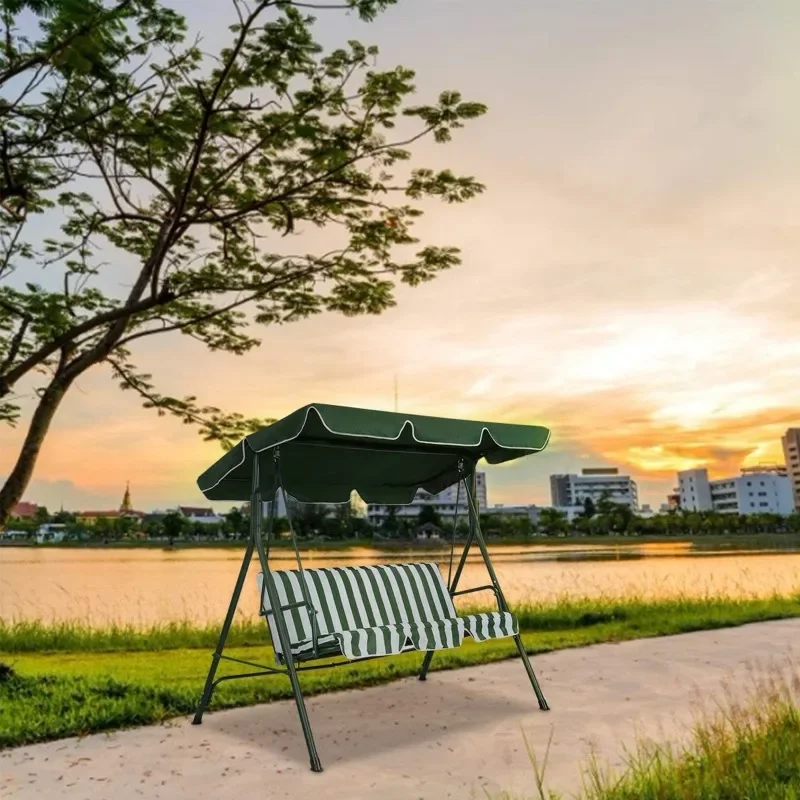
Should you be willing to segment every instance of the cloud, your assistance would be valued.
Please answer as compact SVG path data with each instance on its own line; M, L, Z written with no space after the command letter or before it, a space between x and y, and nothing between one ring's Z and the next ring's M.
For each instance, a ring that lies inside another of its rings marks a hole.
M653 503L671 487L675 469L706 463L718 475L758 460L781 460L779 437L785 427L800 422L800 276L796 263L800 247L800 160L795 156L800 129L793 78L800 66L796 37L800 9L787 4L660 3L509 0L503 14L487 15L483 0L437 3L408 0L366 29L353 19L328 16L321 35L331 46L352 37L374 40L382 47L381 67L403 62L417 68L420 99L450 85L489 104L490 114L458 134L450 146L422 145L419 163L474 174L490 187L479 199L462 207L433 205L419 227L421 241L461 246L464 265L418 287L397 290L398 306L379 316L353 319L329 315L261 331L263 347L241 358L206 351L185 336L140 343L134 361L155 376L161 391L260 416L280 416L315 400L391 410L396 374L402 411L549 425L553 432L549 450L501 470L488 470L491 501L547 500L547 475L595 463L616 464L636 475ZM84 379L60 409L37 466L38 479L74 486L76 505L91 497L110 504L130 477L143 504L158 505L168 496L195 497L194 479L220 452L177 422L144 412L134 396L119 393L102 370ZM191 22L216 46L228 22L230 9L202 0ZM23 432L0 430L0 470L10 470ZM304 232L291 240L309 250L325 242L325 234ZM106 277L117 288L130 276L121 267ZM441 58L441 41L449 41L447 58Z

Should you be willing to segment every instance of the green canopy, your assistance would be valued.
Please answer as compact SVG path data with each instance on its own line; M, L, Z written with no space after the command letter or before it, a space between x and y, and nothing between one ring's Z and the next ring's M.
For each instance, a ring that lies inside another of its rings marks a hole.
M246 500L251 497L253 458L259 457L261 488L264 497L271 496L275 486L276 471L272 452L279 447L281 478L286 492L302 502L329 503L347 502L354 488L365 502L381 504L406 504L412 502L419 487L435 495L459 479L458 464L463 458L468 471L481 457L491 464L503 463L541 450L547 445L550 433L546 427L438 418L313 403L248 436L198 477L198 486L208 500Z

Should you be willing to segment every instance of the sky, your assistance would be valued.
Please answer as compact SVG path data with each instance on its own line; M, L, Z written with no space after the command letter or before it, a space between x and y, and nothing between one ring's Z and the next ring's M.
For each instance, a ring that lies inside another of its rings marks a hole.
M158 337L135 351L135 364L155 376L162 393L196 394L202 402L253 415L279 417L312 401L393 410L396 374L401 412L547 425L553 433L548 450L508 466L487 468L489 503L549 503L549 474L611 464L637 478L641 500L658 507L675 484L675 470L707 465L713 477L734 474L741 466L782 460L780 435L800 422L800 34L800 6L790 0L672 0L402 0L370 26L336 12L320 12L319 39L331 48L353 38L380 46L379 67L402 64L416 69L419 101L432 101L441 89L457 89L490 110L447 145L422 144L416 163L474 175L489 187L481 197L461 206L430 206L417 230L424 241L459 246L464 264L425 285L399 290L397 307L377 317L322 316L262 332L262 347L242 357L207 352L190 339ZM25 500L76 509L117 507L129 479L134 505L143 510L203 502L194 480L222 452L191 429L142 409L132 394L120 392L102 368L84 377L62 406L51 428ZM222 45L233 11L220 0L175 1L209 50ZM0 475L11 469L25 425L0 431ZM298 243L314 243L314 234L299 229Z

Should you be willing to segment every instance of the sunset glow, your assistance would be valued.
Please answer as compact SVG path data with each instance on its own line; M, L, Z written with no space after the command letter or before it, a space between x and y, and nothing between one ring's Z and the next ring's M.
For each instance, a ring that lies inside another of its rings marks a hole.
M381 46L381 66L403 63L418 70L419 96L429 98L441 88L459 88L466 97L487 102L489 113L446 146L422 144L416 163L471 173L489 186L485 195L461 207L430 205L418 229L423 242L461 246L464 265L417 289L399 289L397 307L376 318L325 316L263 331L263 347L241 358L206 351L184 336L138 346L135 363L154 376L164 394L196 394L202 402L250 414L279 417L309 402L325 402L393 410L396 374L401 412L544 424L554 431L546 453L488 472L489 503L549 502L548 474L610 463L640 480L640 499L657 507L672 488L677 470L708 465L713 476L737 472L742 465L783 460L779 438L787 427L800 425L800 127L796 75L800 73L800 6L738 2L607 2L507 0L496 15L480 0L404 0L369 27L341 15L321 37L331 47L352 37ZM143 410L131 393L121 394L102 367L82 380L58 413L25 499L56 507L116 507L129 479L135 506L146 509L203 501L193 481L220 453L185 426ZM231 18L228 4L205 0L191 4L189 20L202 25L207 48L219 46ZM11 469L25 429L25 418L17 429L0 428L0 475ZM325 232L297 230L294 243L299 250L325 249Z

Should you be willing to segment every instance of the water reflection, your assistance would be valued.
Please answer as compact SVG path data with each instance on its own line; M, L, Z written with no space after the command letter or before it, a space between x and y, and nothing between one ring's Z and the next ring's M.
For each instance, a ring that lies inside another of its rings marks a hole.
M112 621L137 624L188 619L198 622L218 622L224 615L242 555L241 548L206 548L168 549L128 549L0 548L0 619L20 618L54 620L79 619L92 625ZM614 545L589 543L546 545L489 545L497 572L509 600L550 600L563 597L636 596L654 597L717 594L736 596L762 596L777 592L800 592L800 548L797 538L787 537L785 543L770 541L768 548L746 546L748 542L675 542ZM350 550L313 550L303 554L306 566L435 560L448 572L449 548L416 547L410 550L377 551L366 547ZM477 549L469 557L460 587L485 585L487 576ZM253 563L242 599L241 616L256 616L255 574L257 566ZM288 549L273 549L272 560L277 569L292 568L295 555ZM491 596L469 595L470 601L491 602Z

